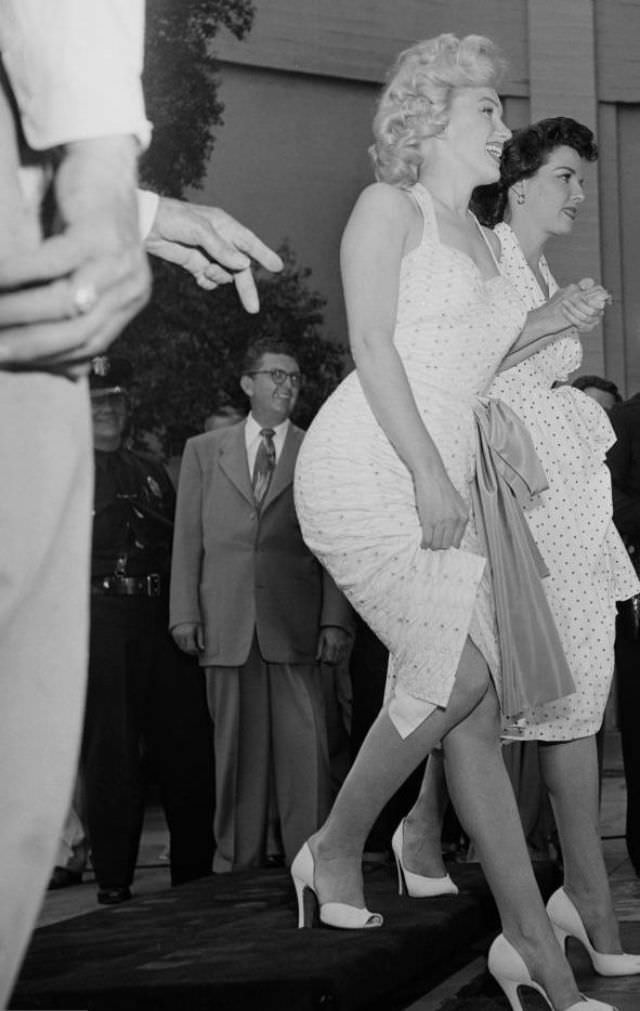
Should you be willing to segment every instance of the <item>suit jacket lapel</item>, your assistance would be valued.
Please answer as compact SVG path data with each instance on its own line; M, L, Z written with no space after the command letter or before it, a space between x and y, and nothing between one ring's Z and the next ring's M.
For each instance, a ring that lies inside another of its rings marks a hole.
M292 482L294 474L295 463L304 432L291 424L288 429L281 455L274 472L271 483L263 503L261 511L264 512L269 506Z
M245 440L245 423L242 422L228 429L227 436L222 443L219 457L220 467L238 490L250 503L255 504L251 479L249 472Z

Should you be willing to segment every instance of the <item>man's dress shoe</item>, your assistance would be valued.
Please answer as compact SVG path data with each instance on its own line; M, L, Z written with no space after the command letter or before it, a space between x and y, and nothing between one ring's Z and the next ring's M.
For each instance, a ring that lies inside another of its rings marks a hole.
M97 896L98 903L106 905L115 905L132 899L132 893L128 887L114 887L114 888L99 889Z
M60 889L82 883L82 872L71 870L68 868L60 866L55 866L48 885L48 890L55 890Z

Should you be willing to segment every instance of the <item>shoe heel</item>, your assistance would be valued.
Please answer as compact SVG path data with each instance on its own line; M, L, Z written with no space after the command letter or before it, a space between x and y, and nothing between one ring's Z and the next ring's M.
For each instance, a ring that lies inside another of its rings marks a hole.
M498 979L497 981L510 1005L512 1011L523 1011L523 1008L518 991L518 983L511 980L506 980Z
M317 919L317 899L314 891L306 882L299 878L293 877L293 882L296 894L298 913L298 928L313 927Z
M565 955L567 954L567 940L570 935L567 931L551 920L552 928L559 945Z
M398 883L398 895L401 896L407 892L405 880L400 860L397 853L394 850L394 857L396 866Z
M536 982L532 978L523 959L502 933L493 941L488 954L488 971L502 990L509 1001L512 1011L524 1011L518 991L519 987L523 986L537 991L545 1001L548 1007L553 1011L553 1007L544 989Z

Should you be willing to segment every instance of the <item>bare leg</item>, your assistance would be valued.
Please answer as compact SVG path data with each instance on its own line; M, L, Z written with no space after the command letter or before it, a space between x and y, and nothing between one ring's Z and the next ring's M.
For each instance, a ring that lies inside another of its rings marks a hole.
M500 914L504 934L523 958L533 978L544 987L555 1008L565 1008L580 999L570 968L557 943L534 876L511 783L502 757L499 739L500 726L499 707L492 685L481 703L443 739L446 769L450 793L463 826L473 841Z
M424 876L436 878L445 876L447 872L442 855L441 839L445 813L449 797L445 775L444 755L439 748L430 754L423 778L419 794L413 807L405 818L403 838L403 859L407 870Z
M453 726L465 717L482 699L488 687L488 671L477 649L468 641L463 653L455 684L446 710L437 709L412 733L404 739L399 735L386 710L382 711L372 726L338 795L327 821L309 842L317 864L315 882L322 903L336 901L360 907L364 907L361 865L362 854L367 836L380 810L419 763Z
M602 849L599 826L598 762L595 736L569 741L540 744L540 760L543 777L551 797L562 848L564 864L564 888L581 915L592 944L597 951L609 953L622 952L618 926L614 911Z

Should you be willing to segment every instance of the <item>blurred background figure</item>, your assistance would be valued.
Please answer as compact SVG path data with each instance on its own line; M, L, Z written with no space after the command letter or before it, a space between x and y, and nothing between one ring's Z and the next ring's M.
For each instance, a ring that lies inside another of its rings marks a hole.
M580 390L598 402L608 413L614 405L622 401L617 385L612 381L596 375L582 375L573 380L571 385L575 388Z
M246 410L240 406L232 403L222 403L204 419L203 430L205 432L215 431L238 423L246 416Z
M83 874L87 868L89 853L89 843L85 828L80 813L83 809L80 783L78 779L74 792L73 802L68 812L60 839L55 863L48 886L51 891L82 883Z
M624 769L627 791L626 842L629 857L636 873L640 878L640 736L638 732L638 715L640 711L640 594L618 604L615 649L618 701L618 716L621 735ZM640 393L627 400L613 405L609 418L618 439L609 451L607 460L611 471L613 490L614 521L627 546L636 571L640 572Z

